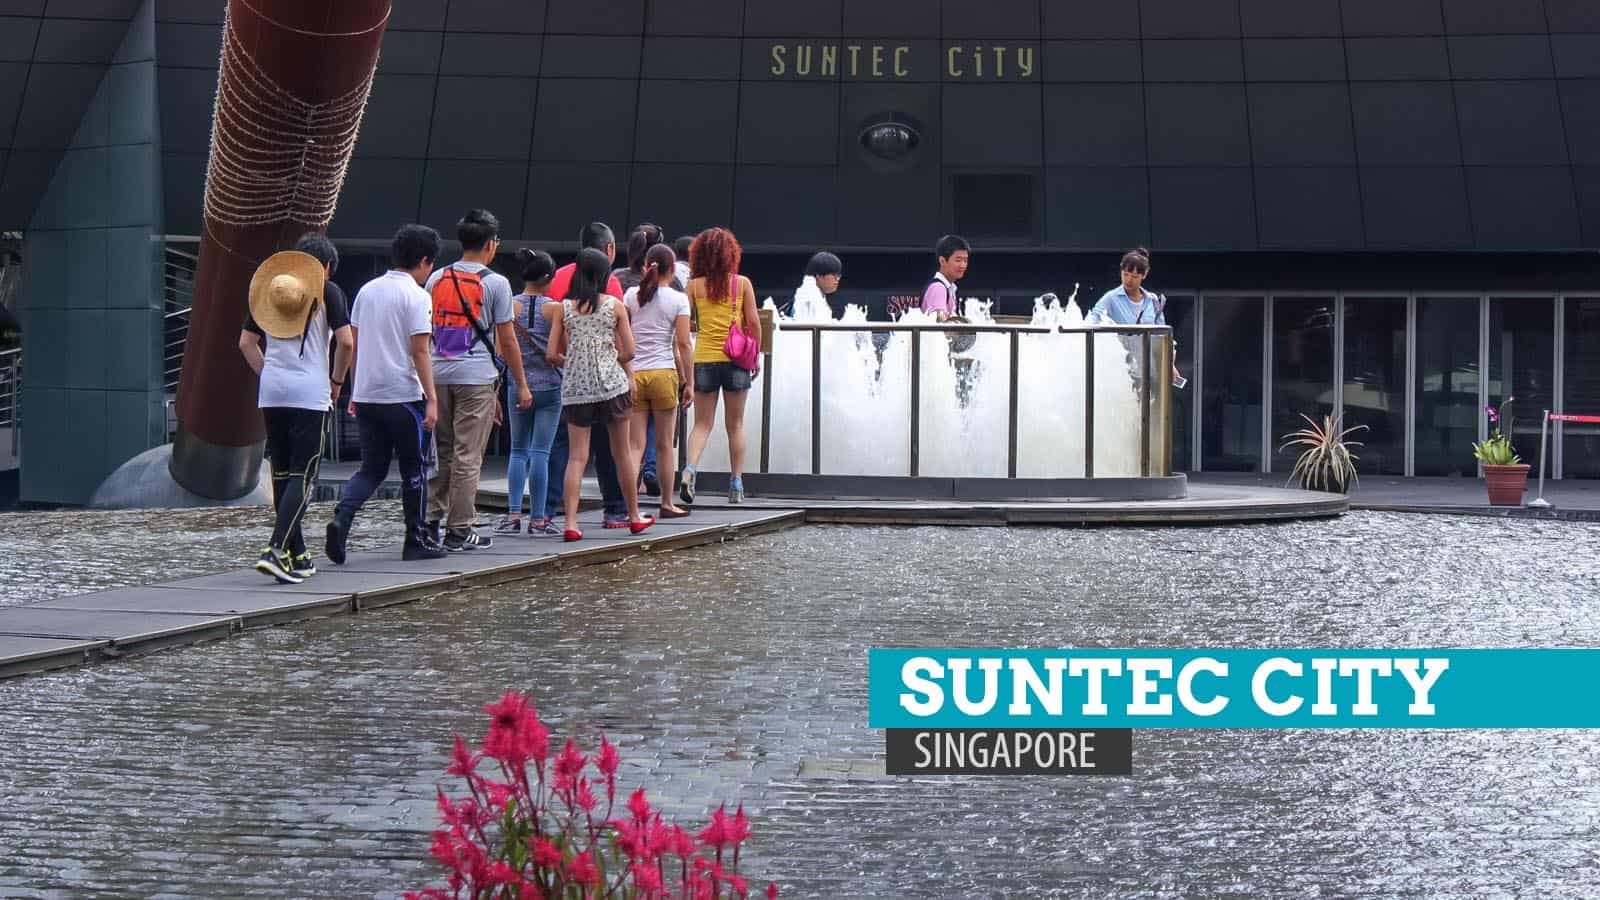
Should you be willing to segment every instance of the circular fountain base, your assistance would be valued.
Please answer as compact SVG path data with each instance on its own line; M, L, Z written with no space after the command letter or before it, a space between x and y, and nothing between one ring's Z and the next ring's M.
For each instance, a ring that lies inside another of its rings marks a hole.
M1188 496L1187 476L1180 474L1162 477L1045 478L868 476L748 473L744 476L745 488L753 496L794 499L928 500L964 502L1113 500L1118 501L1181 500ZM698 476L698 490L716 493L728 490L728 473L704 472Z

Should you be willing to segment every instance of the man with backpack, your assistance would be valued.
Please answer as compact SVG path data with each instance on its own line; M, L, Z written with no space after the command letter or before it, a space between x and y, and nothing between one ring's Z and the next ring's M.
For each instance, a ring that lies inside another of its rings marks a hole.
M489 267L499 247L498 219L486 209L472 209L458 223L457 232L463 251L462 260L434 272L426 284L432 303L433 347L432 362L438 393L439 419L436 431L438 469L429 486L428 513L429 527L437 536L442 526L441 542L446 551L459 552L489 547L492 539L475 532L476 500L484 452L497 415L501 366L508 368L517 388L517 407L524 410L533 403L519 352L508 353L502 361L496 352L496 346L517 347L513 322L514 312L509 281Z

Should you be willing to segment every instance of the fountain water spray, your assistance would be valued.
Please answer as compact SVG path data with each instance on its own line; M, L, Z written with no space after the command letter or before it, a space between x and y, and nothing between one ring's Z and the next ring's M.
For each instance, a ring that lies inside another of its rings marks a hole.
M822 474L904 476L910 472L911 340L921 341L919 475L939 477L1005 477L1008 473L1010 334L992 332L969 335L932 330L924 332L823 331L820 336L821 468ZM1051 294L1036 298L1031 325L1053 330L1018 335L1018 477L1079 478L1085 474L1085 359L1088 340L1094 340L1095 468L1096 476L1140 475L1140 407L1131 365L1139 344L1109 332L1061 332L1053 329L1085 327L1075 291L1064 304ZM835 321L821 292L809 283L796 293L792 316L777 316L770 367L749 391L746 408L746 472L759 470L763 391L772 390L769 471L776 473L811 473L813 333L793 325ZM706 471L728 470L725 432L719 415L699 468ZM962 302L966 319L974 325L994 325L990 302L969 298ZM837 322L869 326L864 306L849 305ZM935 316L913 309L898 324L936 324ZM777 312L772 298L764 306Z

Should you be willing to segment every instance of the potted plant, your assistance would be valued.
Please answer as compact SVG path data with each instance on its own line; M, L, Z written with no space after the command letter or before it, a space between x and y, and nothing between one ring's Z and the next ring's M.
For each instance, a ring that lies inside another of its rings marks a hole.
M1282 437L1285 441L1279 451L1295 446L1304 447L1291 473L1290 482L1298 480L1304 489L1344 493L1350 485L1358 481L1354 463L1359 457L1348 448L1362 446L1361 442L1349 441L1348 436L1367 427L1362 424L1345 430L1340 416L1326 415L1320 425L1308 416L1301 414L1309 426Z
M1489 420L1495 427L1488 440L1473 445L1474 455L1482 463L1490 504L1494 506L1522 506L1530 466L1521 462L1506 433L1511 431L1511 417L1508 410L1515 397L1509 397L1497 408L1492 405L1484 407Z

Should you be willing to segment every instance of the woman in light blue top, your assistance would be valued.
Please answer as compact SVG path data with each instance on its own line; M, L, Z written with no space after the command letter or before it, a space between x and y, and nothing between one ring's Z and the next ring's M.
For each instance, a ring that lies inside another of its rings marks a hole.
M544 295L557 268L549 253L523 248L517 255L523 281L522 293L513 298L515 332L533 402L528 409L516 409L514 385L508 384L507 423L511 446L507 472L507 514L494 529L497 534L520 533L524 491L529 495L530 516L526 533L530 536L558 536L562 531L554 525L545 507L548 482L549 458L562 408L562 369L547 362L546 353L553 320L561 305Z
M1105 293L1095 305L1087 318L1090 324L1147 325L1167 325L1164 313L1166 302L1164 297L1144 289L1143 284L1150 271L1150 255L1148 249L1137 247L1122 256L1120 269L1121 285ZM1176 364L1177 343L1174 339L1172 377L1175 384L1181 380Z

